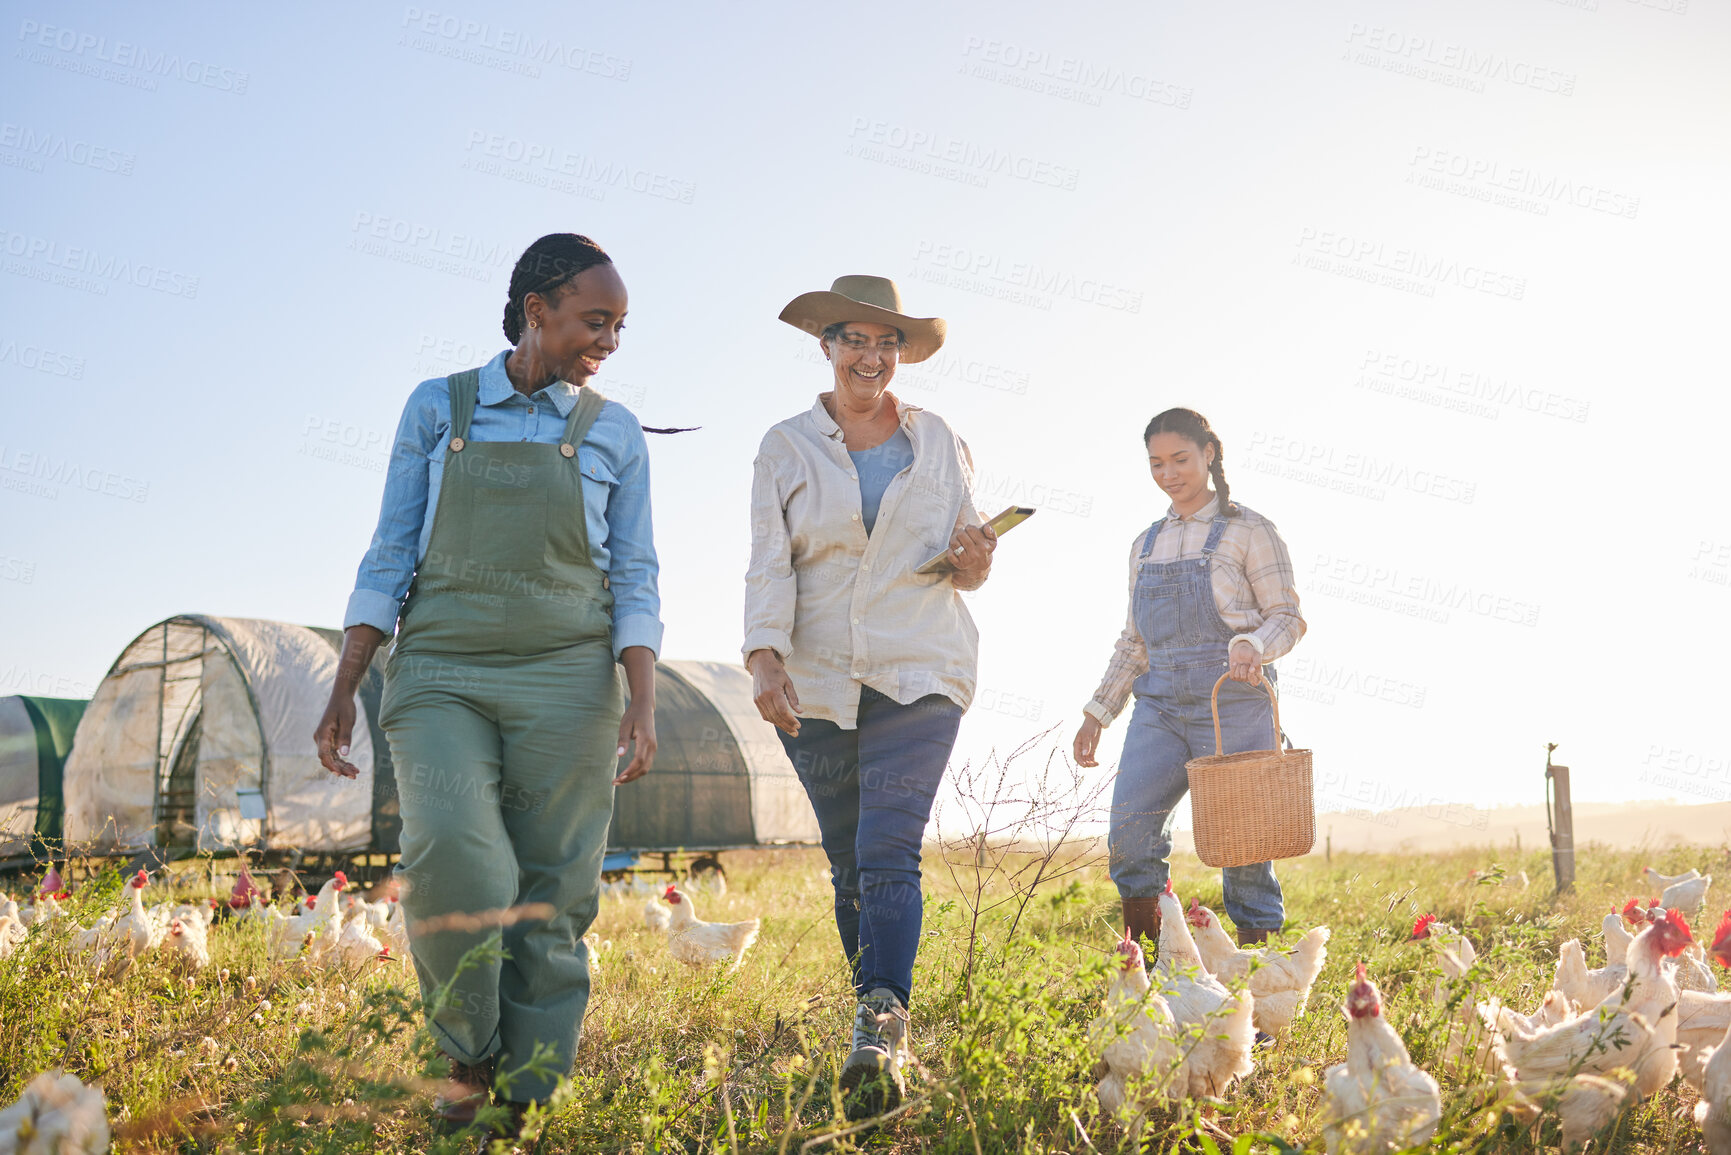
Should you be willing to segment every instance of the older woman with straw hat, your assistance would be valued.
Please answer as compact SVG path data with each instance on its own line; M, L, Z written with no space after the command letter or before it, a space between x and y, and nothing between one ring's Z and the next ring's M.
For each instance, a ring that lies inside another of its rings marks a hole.
M959 593L984 584L997 539L972 505L972 458L963 440L937 415L901 400L888 390L899 364L923 361L943 345L945 321L906 315L894 282L875 276L845 276L825 292L803 293L779 317L818 339L833 378L809 409L770 428L755 460L743 651L761 716L774 724L815 811L831 870L837 926L858 996L852 1047L839 1078L851 1118L891 1109L900 1101L912 971L921 930L920 858L924 829L976 679L977 631ZM947 548L947 571L920 575L915 568Z

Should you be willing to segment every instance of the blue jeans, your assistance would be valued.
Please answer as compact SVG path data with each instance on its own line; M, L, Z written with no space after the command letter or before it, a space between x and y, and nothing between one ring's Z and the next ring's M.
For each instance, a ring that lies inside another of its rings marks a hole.
M1210 705L1205 692L1159 697L1137 694L1115 783L1109 840L1109 872L1122 897L1153 897L1163 892L1169 873L1172 813L1189 788L1185 765L1190 759L1215 753ZM1279 930L1284 922L1283 892L1269 862L1222 870L1225 912L1238 929ZM1220 690L1222 741L1228 752L1268 748L1272 739L1272 713L1265 689L1228 681ZM1190 680L1211 685L1214 673L1210 668Z
M905 1006L909 1004L913 966L922 928L921 855L925 827L959 729L963 709L942 695L929 695L905 706L868 687L862 687L856 729L844 729L827 720L803 720L797 738L777 731L816 814L834 888L835 917L843 949L850 962L854 987L861 995L880 987L891 989Z

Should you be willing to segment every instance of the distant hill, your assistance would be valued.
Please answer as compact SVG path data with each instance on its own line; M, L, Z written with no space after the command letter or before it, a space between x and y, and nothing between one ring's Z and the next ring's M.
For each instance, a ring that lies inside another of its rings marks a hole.
M1383 852L1434 850L1466 845L1511 846L1519 835L1522 850L1549 846L1544 806L1525 806L1478 809L1461 805L1438 805L1377 812L1355 811L1320 813L1316 816L1316 854L1322 854L1331 832L1334 850ZM1626 803L1576 803L1573 810L1576 846L1594 842L1625 849L1681 843L1716 846L1731 843L1731 802L1688 805L1665 802L1634 802ZM1174 849L1193 853L1190 830L1174 831Z

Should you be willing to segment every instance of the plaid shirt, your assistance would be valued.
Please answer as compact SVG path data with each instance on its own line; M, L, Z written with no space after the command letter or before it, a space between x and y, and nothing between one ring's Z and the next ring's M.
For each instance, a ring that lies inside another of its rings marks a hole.
M1306 632L1295 587L1295 571L1285 545L1272 522L1240 505L1241 516L1229 519L1210 568L1215 605L1224 623L1236 632L1231 641L1246 640L1259 651L1265 665L1289 652ZM1145 528L1134 537L1129 556L1130 609L1125 627L1117 641L1103 680L1084 710L1105 726L1120 712L1131 694L1133 682L1149 668L1145 647L1134 621L1135 592ZM1189 517L1179 517L1170 509L1146 561L1156 564L1200 557L1219 505L1215 497Z

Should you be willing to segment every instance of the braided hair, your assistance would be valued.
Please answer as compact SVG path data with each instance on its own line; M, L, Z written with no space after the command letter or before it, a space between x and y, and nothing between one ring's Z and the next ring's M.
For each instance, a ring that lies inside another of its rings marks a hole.
M570 233L556 233L543 236L531 244L516 262L511 275L503 322L504 334L514 347L520 342L525 321L525 299L530 292L538 293L554 302L571 281L587 269L612 263L610 256L588 237ZM668 434L692 431L701 427L679 427L663 428L640 426L647 433Z
M1212 447L1215 453L1209 470L1222 514L1228 517L1238 517L1240 510L1230 502L1229 488L1224 471L1224 452L1221 440L1201 414L1186 408L1171 408L1157 415L1150 421L1143 434L1143 445L1157 433L1174 433L1204 449Z
M594 266L613 263L607 253L588 237L570 233L556 233L543 236L531 244L516 262L510 279L503 323L504 334L513 346L520 342L525 322L524 303L527 295L533 291L556 302L558 292L579 274Z

